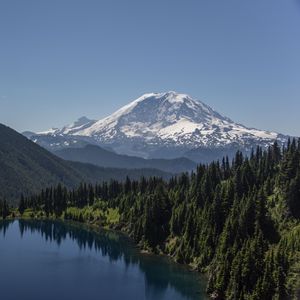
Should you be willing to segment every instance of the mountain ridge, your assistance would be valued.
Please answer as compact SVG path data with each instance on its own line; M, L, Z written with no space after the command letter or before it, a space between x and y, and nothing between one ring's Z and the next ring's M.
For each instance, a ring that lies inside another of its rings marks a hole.
M133 170L110 168L103 168L89 164L77 162L68 162L56 156L28 139L14 130L0 123L0 199L5 198L11 202L17 202L21 193L30 194L38 192L43 188L61 183L69 188L75 187L82 182L92 183L104 181L108 181L111 179L124 180L128 177L137 179L143 176L147 177L152 176L164 177L168 178L172 174L153 169L137 169Z
M149 158L167 158L159 155L160 151L174 153L174 157L185 156L189 158L187 152L197 149L222 149L239 148L246 151L258 145L265 147L270 145L276 140L281 144L286 142L288 137L274 132L261 130L247 127L239 123L236 123L229 118L222 115L203 102L195 99L186 94L182 94L172 91L164 93L151 93L145 94L121 108L107 117L97 121L86 119L81 126L67 126L61 129L39 133L30 138L43 146L57 150L70 146L75 147L82 142L98 145L102 147L111 147L116 153ZM55 142L49 142L52 138Z
M117 154L113 152L107 150L95 145L87 145L82 148L66 148L59 150L53 152L54 154L63 159L72 161L76 161L86 163L90 163L102 167L120 168L133 169L139 169L150 168L164 171L170 173L179 173L183 172L190 171L196 168L197 164L194 162L186 158L169 159L146 159L139 157L130 156Z

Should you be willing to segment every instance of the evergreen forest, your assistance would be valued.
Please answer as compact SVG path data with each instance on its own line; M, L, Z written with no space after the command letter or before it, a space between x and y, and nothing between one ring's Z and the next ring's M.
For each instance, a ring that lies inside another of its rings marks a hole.
M122 182L113 180L95 185L81 183L76 189L68 189L60 184L43 190L38 194L30 196L21 196L18 210L10 208L5 200L0 200L0 213L3 218L13 215L31 218L58 218L112 228L126 232L144 250L154 253L168 255L178 263L190 265L193 269L207 275L207 293L214 299L249 299L253 300L270 299L299 299L300 293L300 140L293 139L282 149L276 142L267 149L257 148L246 158L239 150L231 162L226 156L220 161L198 165L196 170L190 173L184 173L167 180L155 177L132 180L128 178Z

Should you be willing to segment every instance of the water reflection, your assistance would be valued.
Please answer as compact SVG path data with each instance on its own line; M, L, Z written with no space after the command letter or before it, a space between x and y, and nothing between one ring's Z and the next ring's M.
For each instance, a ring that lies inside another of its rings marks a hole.
M167 259L150 255L141 255L128 238L121 234L110 231L101 230L100 234L88 228L83 229L82 225L71 224L62 222L27 220L19 220L18 223L21 237L29 233L38 233L47 241L61 245L65 240L69 239L77 243L78 247L82 250L94 251L108 258L111 263L122 261L127 268L130 266L138 266L139 271L144 274L147 299L165 299L164 296L166 290L171 287L185 299L204 299L204 285L197 274L193 274L183 267L176 264L172 263ZM0 223L0 234L5 235L12 222L8 221L4 221Z

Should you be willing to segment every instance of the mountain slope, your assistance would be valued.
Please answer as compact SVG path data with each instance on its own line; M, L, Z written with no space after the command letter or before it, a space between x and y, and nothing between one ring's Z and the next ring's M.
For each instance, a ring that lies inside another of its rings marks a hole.
M121 180L125 179L127 175L133 178L137 178L143 175L148 176L156 175L157 176L169 176L169 174L156 170L123 170L108 168L101 168L87 164L67 162L59 158L41 147L30 141L20 134L10 128L0 124L0 198L6 198L10 200L17 200L21 193L27 193L37 192L43 187L54 185L60 182L68 187L72 187L76 186L83 181L91 182L115 179Z
M128 104L109 116L96 122L85 119L85 124L80 127L71 125L72 130L66 130L67 127L57 130L40 133L31 138L38 143L48 138L59 137L61 141L51 143L48 147L62 148L68 146L68 139L85 140L95 144L109 146L117 153L151 158L152 157L180 157L191 150L200 149L228 149L233 147L247 150L258 145L265 146L272 144L275 139L282 143L286 142L286 137L277 133L250 128L236 123L230 119L223 116L202 102L194 99L187 95L174 92L154 93L146 94Z
M196 168L196 163L186 158L180 158L171 160L163 159L144 159L142 158L124 155L120 155L104 149L94 145L88 145L82 148L67 148L55 151L54 154L66 160L76 161L86 163L90 163L99 166L104 167L121 168L132 169L149 168L153 168L172 173L178 173L191 170Z

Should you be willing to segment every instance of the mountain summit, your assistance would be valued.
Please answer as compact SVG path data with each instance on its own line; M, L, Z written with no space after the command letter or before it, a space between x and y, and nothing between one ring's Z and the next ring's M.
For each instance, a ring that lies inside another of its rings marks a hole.
M187 95L171 91L163 93L149 93L143 95L104 119L95 121L83 118L71 125L58 130L40 133L35 136L37 143L41 137L57 135L61 137L76 139L87 138L95 144L109 146L117 152L122 154L135 155L146 157L174 157L198 149L234 148L249 149L254 146L258 145L267 146L275 140L284 142L286 138L278 133L248 128L220 114L204 103Z
M52 128L46 131L36 133L39 135L46 135L50 134L54 135L54 134L58 135L65 134L72 134L89 127L93 125L96 121L94 120L88 119L88 118L84 116L82 117L81 117L77 120L71 124L63 127L62 129L56 128Z
M126 139L138 139L148 144L187 146L191 147L225 145L235 142L245 144L248 139L274 140L279 136L275 133L246 128L246 127L235 123L228 118L224 117L202 102L196 100L185 94L181 94L174 92L169 92L165 93L153 93L144 95L114 113L110 116L95 123L91 126L82 130L75 132L75 135L92 136L100 142L107 143L123 142Z

